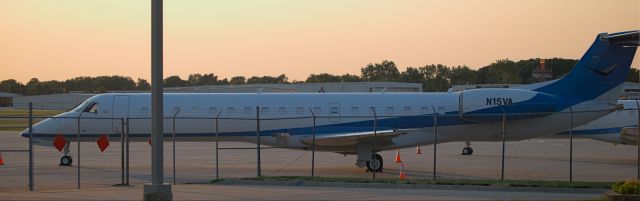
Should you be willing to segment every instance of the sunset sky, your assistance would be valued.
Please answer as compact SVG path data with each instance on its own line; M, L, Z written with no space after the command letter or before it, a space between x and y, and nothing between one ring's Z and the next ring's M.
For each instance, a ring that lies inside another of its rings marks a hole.
M221 77L287 74L290 80L304 80L310 73L360 74L360 68L369 63L392 59L402 71L409 66L417 67L427 64L466 65L477 69L499 59L508 58L514 60L542 57L559 57L577 59L583 54L598 33L640 29L640 0L609 0L485 0L453 1L405 0L401 1L341 0L304 1L300 0L233 0L225 1L203 0L164 0L165 36L165 76L178 75L185 79L190 73L215 73ZM150 75L150 0L0 0L0 80L13 78L25 83L34 76L42 80L62 80L79 76L120 75L148 79ZM640 54L637 53L632 67L640 66Z

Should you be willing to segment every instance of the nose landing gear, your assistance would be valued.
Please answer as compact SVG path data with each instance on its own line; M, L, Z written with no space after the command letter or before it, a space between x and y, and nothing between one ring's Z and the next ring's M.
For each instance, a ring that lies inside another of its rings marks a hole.
M64 154L61 158L60 161L59 166L71 166L73 161L73 160L70 154L70 148L69 150L70 143L68 140L64 147L63 152L64 150Z

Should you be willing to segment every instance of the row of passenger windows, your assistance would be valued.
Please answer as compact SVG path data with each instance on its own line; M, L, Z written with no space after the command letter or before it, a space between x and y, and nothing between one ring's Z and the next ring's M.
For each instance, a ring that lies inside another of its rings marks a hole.
M280 114L284 114L291 113L293 108L289 109L285 107L271 107L260 107L260 113L265 114L276 113ZM172 114L187 113L202 113L198 107L192 107L187 112L180 107L174 107L172 110ZM395 107L376 107L376 113L395 114L396 112ZM355 114L359 114L363 112L370 112L372 109L365 107L350 107L350 113ZM254 109L256 107L245 107L241 110L243 114L248 115L255 114ZM228 107L222 112L228 115L235 114L239 114L235 107ZM299 107L295 107L295 114L303 114L309 111L309 108ZM402 108L402 112L407 114L414 113L414 107L406 106ZM217 107L209 107L208 111L210 115L216 115L220 112ZM337 107L329 107L329 114L336 114L340 113L340 109ZM420 107L420 113L431 113L432 111L430 107L422 106L424 107ZM313 107L313 113L318 114L322 114L322 107ZM149 108L144 106L141 110L141 114L149 114Z

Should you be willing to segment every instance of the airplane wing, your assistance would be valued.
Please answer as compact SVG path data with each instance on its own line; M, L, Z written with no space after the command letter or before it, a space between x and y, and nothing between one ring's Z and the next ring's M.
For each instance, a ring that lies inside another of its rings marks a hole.
M382 130L375 133L372 131L349 133L325 134L317 136L315 142L316 146L325 147L339 147L356 146L360 142L366 141L367 142L372 142L375 138L376 144L381 146L385 145L392 144L392 139L399 136L407 133L406 131L390 130ZM301 143L308 145L313 145L313 139L311 136L306 138L301 139Z

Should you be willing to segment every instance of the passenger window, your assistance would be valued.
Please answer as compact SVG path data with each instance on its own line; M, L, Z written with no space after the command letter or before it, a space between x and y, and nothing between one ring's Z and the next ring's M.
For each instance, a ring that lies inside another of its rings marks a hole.
M405 106L403 110L404 112L404 113L408 114L411 113L411 107L409 106Z
M304 108L302 107L297 107L296 109L296 113L299 114L303 114L304 112Z
M217 115L217 108L215 107L210 107L209 109L209 113L212 115Z
M393 114L394 112L394 108L392 107L387 107L386 110L386 114Z
M261 113L265 113L265 114L269 112L269 108L267 107L262 107L261 109Z
M422 107L421 108L421 113L424 114L430 113L429 108L424 106Z
M286 113L286 108L284 107L279 107L278 109L278 113L282 114Z
M354 114L358 114L359 112L359 108L357 107L352 107L351 109L351 113Z
M319 114L323 111L321 111L321 107L314 107L313 110L315 114Z
M194 114L197 113L198 113L198 107L192 107L190 112Z
M172 111L173 116L174 115L178 113L179 111L180 113L181 108L179 107L174 107Z
M148 114L149 112L149 108L147 107L142 107L141 110L141 114Z
M245 107L244 109L244 113L245 115L249 115L252 114L252 108L250 107Z
M235 108L233 107L228 107L227 110L227 114L232 115L235 113Z

